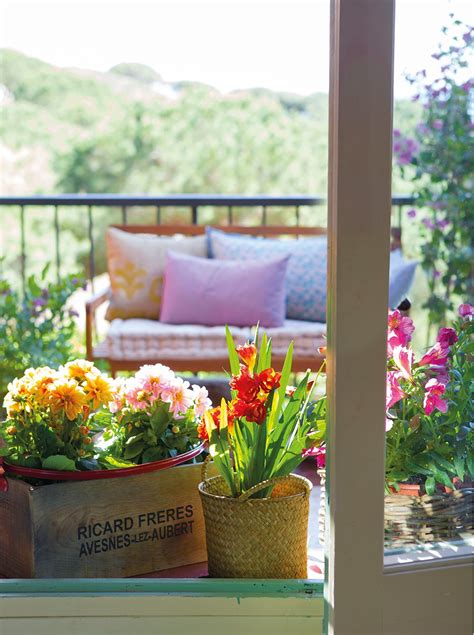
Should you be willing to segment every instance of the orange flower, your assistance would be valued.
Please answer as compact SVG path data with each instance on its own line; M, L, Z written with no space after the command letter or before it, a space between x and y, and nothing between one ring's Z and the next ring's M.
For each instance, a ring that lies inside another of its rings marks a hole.
M255 376L258 382L260 387L264 392L269 393L272 389L280 387L281 373L275 372L274 368L269 368L264 370L259 374Z
M95 367L93 362L87 360L81 359L77 359L67 363L64 367L65 374L67 377L76 379L80 381L84 380L87 374L99 375L100 371Z
M66 379L62 380L57 380L53 385L50 398L51 410L56 414L63 409L67 418L71 421L77 418L79 414L83 411L83 408L86 404L87 398L83 390L76 382L71 379Z
M257 350L254 344L249 343L244 345L238 346L236 347L236 351L242 363L248 367L250 373L252 373L254 367L256 362Z
M97 409L102 405L110 402L114 400L113 391L113 385L111 380L100 374L96 375L92 373L87 373L85 376L85 380L84 389L88 400L92 402L93 409Z

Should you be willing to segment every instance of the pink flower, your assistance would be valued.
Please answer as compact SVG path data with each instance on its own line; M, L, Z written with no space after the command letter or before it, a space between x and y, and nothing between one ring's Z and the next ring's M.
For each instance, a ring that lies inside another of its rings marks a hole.
M411 349L400 346L396 346L393 351L393 359L400 372L398 375L400 375L406 379L412 380L413 351Z
M440 119L435 119L432 124L432 127L437 130L441 130L443 127L443 121Z
M437 341L443 346L450 346L458 341L458 337L455 330L452 328L440 328L438 334Z
M125 398L129 405L136 409L140 410L144 410L148 409L150 404L149 399L149 393L143 389L143 384L135 378L133 378L127 382L125 394Z
M412 320L406 316L402 316L401 312L397 309L388 313L388 327L389 331L388 336L388 355L391 355L396 346L406 346L410 341L415 328Z
M415 218L417 214L416 210L414 209L410 209L409 211L408 209L407 216L410 218Z
M446 386L434 378L428 381L425 386L425 390L426 390L423 403L425 415L431 415L434 410L437 409L444 413L447 411L447 402L441 398L445 394Z
M390 409L393 405L406 396L405 392L401 388L395 373L394 371L387 372L386 395L386 410Z
M175 376L173 372L170 368L161 364L157 364L153 365L143 365L136 374L136 380L142 383L143 390L145 390L153 395L154 400L160 397L162 390L168 386Z
M473 317L474 315L474 306L468 303L464 303L459 306L458 310L458 314L463 318L469 317Z
M194 409L196 417L202 417L207 410L211 408L212 402L208 396L208 392L206 388L195 385L193 385L192 389L194 401Z
M438 366L444 366L447 362L449 351L449 346L438 341L437 341L433 347L426 353L421 358L418 363L419 366L433 365Z
M324 446L314 447L303 451L303 455L305 458L310 457L315 457L317 469L324 469L326 466L326 446L322 445Z
M164 388L161 395L161 399L165 402L169 403L169 410L176 417L186 413L189 408L193 405L194 399L194 395L193 391L189 389L189 382L182 379L183 378L176 377L168 386Z

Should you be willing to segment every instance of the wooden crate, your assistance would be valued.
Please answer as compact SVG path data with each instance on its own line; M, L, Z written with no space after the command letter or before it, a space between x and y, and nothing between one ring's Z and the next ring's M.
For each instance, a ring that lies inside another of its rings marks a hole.
M17 578L50 578L125 577L201 562L207 560L203 516L197 486L201 479L201 465L180 466L141 475L102 480L57 483L39 486L32 486L18 479L8 478L8 492L0 492L0 576Z

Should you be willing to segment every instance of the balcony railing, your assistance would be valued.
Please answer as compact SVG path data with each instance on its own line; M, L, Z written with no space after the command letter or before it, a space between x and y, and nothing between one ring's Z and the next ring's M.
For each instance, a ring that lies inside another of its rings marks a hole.
M132 210L148 210L146 222L150 223L150 211L156 224L166 224L165 211L173 211L173 224L202 224L202 212L211 208L214 212L214 224L234 224L236 216L244 210L249 211L253 208L252 224L270 225L272 210L285 211L285 224L301 227L301 208L313 208L326 205L326 201L323 197L304 195L287 195L279 196L265 195L179 194L154 196L149 195L95 194L62 194L56 195L21 196L0 196L0 226L6 226L7 221L6 212L17 209L19 227L18 255L21 280L24 286L27 273L27 257L28 251L26 233L27 213L34 208L42 208L46 214L52 214L54 239L49 259L54 261L57 279L60 279L62 270L61 247L61 219L68 208L83 208L85 212L84 219L88 242L88 257L87 276L92 281L96 273L96 255L94 231L94 213L100 209L110 211L110 224L117 223L117 210L122 224L127 224ZM403 207L415 204L412 196L394 196L392 200L393 209L397 212L396 223L400 229ZM115 221L111 218L115 213Z

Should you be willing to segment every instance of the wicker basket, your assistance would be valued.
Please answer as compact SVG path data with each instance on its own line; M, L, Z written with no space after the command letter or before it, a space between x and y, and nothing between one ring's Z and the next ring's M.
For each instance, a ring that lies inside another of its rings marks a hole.
M232 498L227 485L221 476L204 479L199 486L205 521L209 573L210 577L235 578L266 578L295 579L307 577L307 546L310 490L313 485L305 478L294 474L260 483L238 498ZM270 497L257 499L248 497L270 485L274 486Z
M393 548L460 538L464 534L469 534L473 532L474 524L474 489L468 487L447 493L441 493L430 496L409 496L394 494L385 496L385 514L384 518L385 538L385 548ZM321 480L321 497L319 511L319 541L324 545L326 503L325 490L325 470L317 470Z

